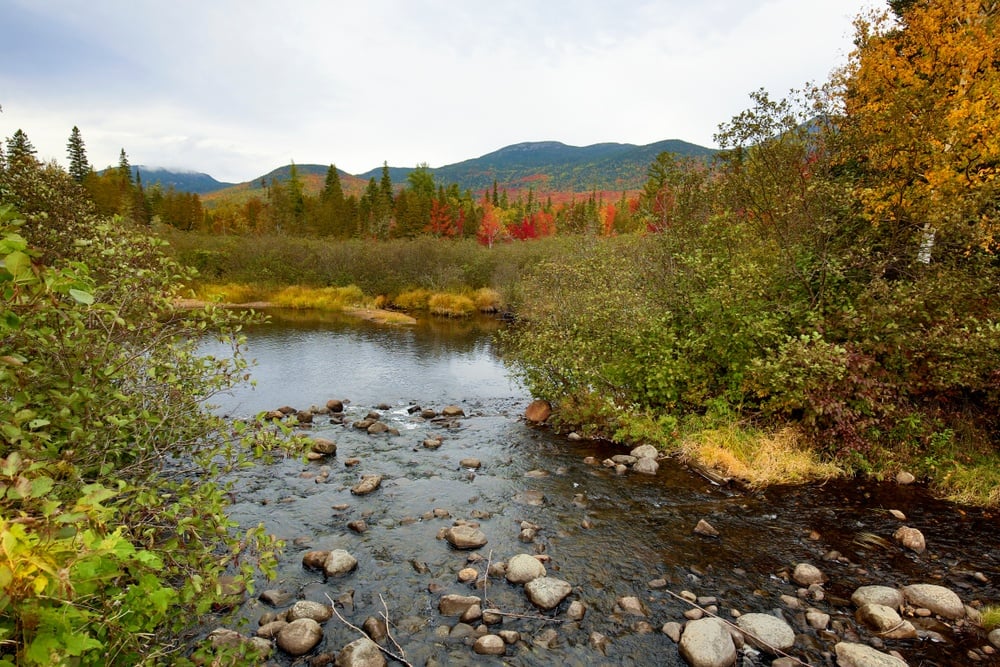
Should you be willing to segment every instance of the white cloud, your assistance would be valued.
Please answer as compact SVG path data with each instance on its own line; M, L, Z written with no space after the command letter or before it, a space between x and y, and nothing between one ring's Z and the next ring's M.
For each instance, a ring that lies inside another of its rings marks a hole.
M134 164L181 165L230 181L248 180L293 159L299 163L331 163L357 174L387 162L402 167L428 161L433 167L473 157L519 141L551 139L579 145L607 141L646 143L673 137L708 145L716 127L746 106L748 92L762 86L779 95L810 80L822 80L850 49L850 18L871 0L725 0L697 3L676 0L608 2L391 0L280 3L272 0L148 3L121 0L53 1L44 3L14 2L10 8L12 30L21 37L0 47L0 59L15 64L0 75L0 137L24 128L43 157L63 160L70 127L78 125L96 166L115 163L123 146Z

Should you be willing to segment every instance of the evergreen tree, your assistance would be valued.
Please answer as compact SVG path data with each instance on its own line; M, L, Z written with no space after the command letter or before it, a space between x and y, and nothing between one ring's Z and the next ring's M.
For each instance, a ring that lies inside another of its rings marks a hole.
M8 165L13 166L20 162L27 161L36 162L35 156L36 150L24 132L20 128L12 136L6 140L6 154Z
M131 167L125 151L123 147L120 152L118 171L124 181L130 184L133 184L133 176Z
M67 146L69 165L68 172L73 179L79 183L82 183L84 179L92 170L87 158L85 147L81 134L77 126L73 126Z

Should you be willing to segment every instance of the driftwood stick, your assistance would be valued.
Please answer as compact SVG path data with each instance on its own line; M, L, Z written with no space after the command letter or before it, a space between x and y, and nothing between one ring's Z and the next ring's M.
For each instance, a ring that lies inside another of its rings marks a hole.
M787 658L804 667L812 667L807 663L802 661L798 658L787 653L773 646L756 635L721 617L714 613L674 592L667 589L666 592L675 598L682 601L691 606L698 609L707 615L719 620L728 626L747 636L752 638L760 644L776 655Z
M387 637L395 647L401 657L402 656L405 660L405 651L392 635L391 630L391 622L389 616L389 612L387 604L381 593L380 592L379 597L384 609L383 618L386 624L386 629Z
M359 634L363 637L367 638L368 636L364 631L351 623L342 616L337 609L334 601L330 598L329 594L325 594L326 598L330 601L333 612L341 622ZM391 658L409 667L415 667L403 657L395 654L386 648L380 645L377 642L373 642L381 651Z

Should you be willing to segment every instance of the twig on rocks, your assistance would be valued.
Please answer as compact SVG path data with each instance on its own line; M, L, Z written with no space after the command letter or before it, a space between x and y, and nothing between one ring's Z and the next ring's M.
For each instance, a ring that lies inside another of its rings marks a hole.
M667 593L693 607L698 609L707 615L719 620L728 626L753 639L776 655L787 658L804 667L811 667L809 664L768 643L756 635L723 618L699 605L666 588Z
M532 620L539 620L548 622L561 623L569 622L569 619L561 619L540 615L520 614L509 612L504 612L495 608L491 608L484 611L501 616L508 617Z
M342 616L337 609L334 601L330 598L329 594L325 594L326 598L330 601L333 612L341 622L365 638L369 636L361 629L351 623ZM409 667L415 667L403 657L395 654L386 648L375 642L373 642L381 651L391 658Z
M386 624L386 631L387 637L395 647L399 654L399 655L403 657L405 663L405 652L401 646L391 634L391 621L390 621L388 608L385 600L380 592L379 597L384 607L383 618Z
M487 596L488 580L489 580L493 551L490 549L485 572L483 576L482 610L484 610L488 607Z

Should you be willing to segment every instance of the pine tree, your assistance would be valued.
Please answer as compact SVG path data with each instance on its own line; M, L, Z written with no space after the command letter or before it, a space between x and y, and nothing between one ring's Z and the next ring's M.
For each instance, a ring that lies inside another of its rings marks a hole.
M22 130L18 129L13 136L6 140L6 155L8 164L12 166L18 163L30 160L30 161L35 162L36 149Z
M131 167L125 151L123 147L120 152L118 170L123 180L131 184L133 183L133 176Z
M67 146L68 152L69 167L68 172L75 181L82 183L85 177L90 173L92 169L88 161L84 144L81 134L77 126L73 126Z

